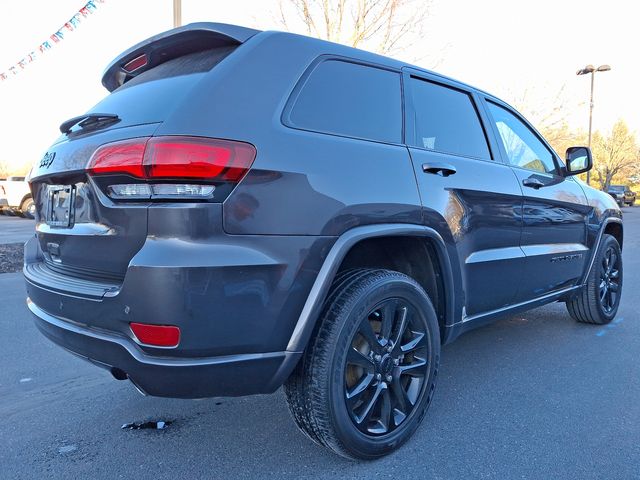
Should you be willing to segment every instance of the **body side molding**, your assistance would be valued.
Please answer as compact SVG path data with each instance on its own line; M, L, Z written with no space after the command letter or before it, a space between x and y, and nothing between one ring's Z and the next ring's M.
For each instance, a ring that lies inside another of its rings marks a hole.
M509 259L530 257L542 255L561 254L587 251L589 249L585 245L577 243L555 243L551 244L541 244L480 250L473 252L466 258L465 263L470 264L504 260Z
M525 254L520 246L516 246L512 247L508 247L480 250L473 252L466 258L465 263L467 264L471 264L488 262L525 257Z
M309 294L291 336L286 350L290 352L300 352L304 350L312 332L329 289L342 261L350 249L358 242L369 238L397 236L417 236L426 237L434 240L435 247L442 270L443 281L447 292L454 292L453 274L445 243L440 234L432 228L415 224L376 224L353 228L342 234L337 240L326 257ZM446 295L445 312L445 322L448 326L453 323L454 305L454 295Z
M544 255L558 255L588 251L588 247L580 243L558 243L554 244L548 244L526 245L521 247L524 252L526 257L530 257Z

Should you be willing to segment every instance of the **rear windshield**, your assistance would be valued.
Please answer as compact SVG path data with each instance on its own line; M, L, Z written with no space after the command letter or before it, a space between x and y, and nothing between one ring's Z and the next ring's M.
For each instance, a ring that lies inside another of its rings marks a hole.
M237 46L225 46L185 55L168 61L140 74L115 90L92 108L88 112L117 114L122 120L113 126L119 127L164 121L190 90L204 75L234 50Z

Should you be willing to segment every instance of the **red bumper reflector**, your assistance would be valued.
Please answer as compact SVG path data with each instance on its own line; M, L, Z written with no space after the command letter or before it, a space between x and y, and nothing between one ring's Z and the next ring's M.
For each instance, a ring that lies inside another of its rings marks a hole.
M180 340L180 329L176 326L156 325L137 323L130 323L130 328L140 343L153 346L168 347L174 347L178 345Z

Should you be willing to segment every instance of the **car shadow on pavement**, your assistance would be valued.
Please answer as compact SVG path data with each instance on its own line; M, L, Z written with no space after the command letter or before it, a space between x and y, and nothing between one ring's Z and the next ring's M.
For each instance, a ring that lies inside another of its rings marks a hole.
M612 447L606 461L615 463L619 479L625 477L624 468L632 468L633 462L617 460L616 455L629 455L628 445L637 443L637 422L640 412L637 402L639 367L634 355L640 348L640 335L624 335L636 324L624 320L599 337L602 327L578 324L569 317L563 304L557 303L502 320L466 334L443 349L437 390L431 407L421 427L402 449L376 462L352 462L336 456L314 444L297 430L288 412L282 391L263 396L183 400L143 397L127 382L115 382L109 374L60 350L38 334L25 316L2 320L17 323L11 329L18 344L33 343L31 352L16 369L23 372L9 396L2 393L0 435L6 447L0 450L0 464L31 477L54 473L72 478L113 478L115 472L140 478L299 478L303 476L323 478L387 476L394 478L415 475L438 478L494 478L537 477L543 464L557 477L592 477L594 465L592 455L605 440ZM120 428L131 422L172 422L163 429ZM622 297L621 318L630 298ZM8 355L18 355L9 344ZM601 393L594 396L594 384Z
M566 403L572 396L584 394L584 385L571 384L577 369L581 370L582 343L595 340L593 328L576 324L568 317L562 305L556 304L520 316L512 317L467 334L443 350L439 383L433 404L423 425L405 447L390 456L375 462L354 462L342 459L315 445L297 430L287 410L282 390L273 395L226 399L174 400L139 396L127 382L106 382L85 391L65 407L75 421L56 422L58 442L50 446L50 463L66 462L69 456L106 459L117 458L119 463L143 464L159 469L164 477L183 472L215 472L215 478L270 476L280 478L298 478L309 471L320 477L363 476L374 474L383 465L391 472L408 457L417 461L412 468L438 476L448 474L463 475L465 466L476 464L476 472L497 468L486 463L487 456L495 456L496 450L523 458L528 454L522 438L537 440L535 430L553 427L558 421L566 423ZM120 429L129 422L172 422L162 429ZM452 448L467 456L462 464L452 468L450 462ZM549 445L547 454L557 456L561 466L566 461ZM77 446L72 452L61 455L58 449L70 445ZM557 368L571 358L571 368ZM567 427L567 441L572 429Z

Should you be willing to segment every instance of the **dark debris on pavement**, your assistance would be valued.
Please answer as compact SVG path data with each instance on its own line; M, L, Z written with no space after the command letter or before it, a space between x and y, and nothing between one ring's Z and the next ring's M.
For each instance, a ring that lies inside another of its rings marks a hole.
M0 244L0 273L12 273L21 271L23 264L23 250L24 246L23 243L12 243L10 244Z

